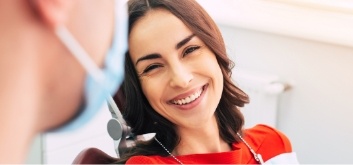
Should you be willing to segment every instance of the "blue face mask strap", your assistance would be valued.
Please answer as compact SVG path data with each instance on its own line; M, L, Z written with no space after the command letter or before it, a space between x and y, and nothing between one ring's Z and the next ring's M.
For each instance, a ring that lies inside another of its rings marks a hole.
M90 57L88 54L82 47L73 37L73 35L69 32L65 26L60 26L56 27L55 32L57 36L73 55L81 64L90 75L98 82L102 82L104 78L104 74L103 73Z
M62 26L58 26L55 31L56 35L59 37L62 42L82 65L92 77L94 79L98 82L103 82L104 78L104 74L97 66L89 56L87 53L81 46L73 37L66 27ZM109 135L114 139L115 150L118 156L122 154L123 150L127 148L128 146L126 142L126 137L130 136L130 127L127 126L125 121L122 116L115 102L109 93L106 93L107 97L108 107L113 117L108 123L107 127Z

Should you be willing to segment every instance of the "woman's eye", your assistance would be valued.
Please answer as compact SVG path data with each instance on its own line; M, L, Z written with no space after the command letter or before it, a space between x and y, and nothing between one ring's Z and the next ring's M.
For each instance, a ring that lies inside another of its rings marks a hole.
M143 73L147 73L154 69L158 68L159 66L160 68L160 65L156 65L155 64L148 66L143 72Z
M187 48L184 53L183 56L185 56L191 53L200 48L200 46L194 46Z

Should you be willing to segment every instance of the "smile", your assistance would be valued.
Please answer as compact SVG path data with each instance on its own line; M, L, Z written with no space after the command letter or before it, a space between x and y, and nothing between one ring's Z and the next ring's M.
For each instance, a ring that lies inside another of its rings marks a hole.
M174 100L170 101L174 104L177 105L183 105L191 103L201 96L201 95L203 91L203 86L201 89L190 95L182 99Z

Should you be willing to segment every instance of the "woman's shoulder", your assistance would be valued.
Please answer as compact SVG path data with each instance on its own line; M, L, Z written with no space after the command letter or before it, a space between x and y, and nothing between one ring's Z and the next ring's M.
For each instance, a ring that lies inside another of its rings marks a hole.
M259 153L261 153L264 159L265 160L269 159L277 155L284 153L288 153L292 152L292 147L290 141L286 135L280 131L272 127L266 125L260 124L258 125L257 125L252 128L244 130L244 138L255 147L255 150Z

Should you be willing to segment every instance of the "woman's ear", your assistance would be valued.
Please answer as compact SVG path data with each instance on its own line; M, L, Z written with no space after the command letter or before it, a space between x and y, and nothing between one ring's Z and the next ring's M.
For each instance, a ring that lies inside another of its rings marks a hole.
M70 13L72 7L76 1L77 0L32 0L33 5L34 5L38 12L38 13L43 20L45 24L47 24L49 27L54 28L58 25L60 25L65 24Z

